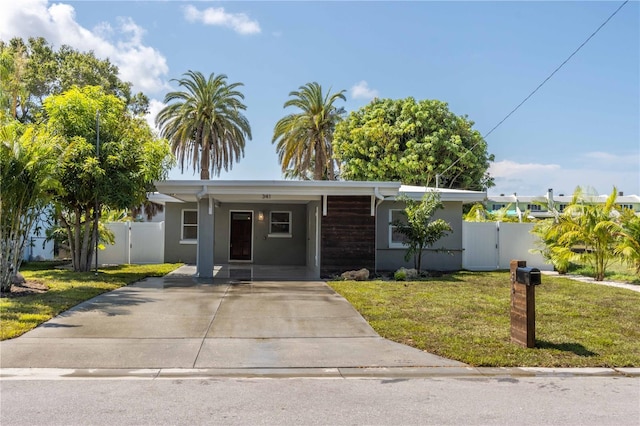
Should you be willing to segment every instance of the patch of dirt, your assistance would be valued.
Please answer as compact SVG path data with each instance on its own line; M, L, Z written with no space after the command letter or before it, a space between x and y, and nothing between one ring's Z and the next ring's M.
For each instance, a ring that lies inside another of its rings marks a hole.
M1 292L0 297L7 298L13 298L27 296L29 295L45 293L49 289L46 285L40 282L34 281L27 281L25 283L11 286L10 292Z

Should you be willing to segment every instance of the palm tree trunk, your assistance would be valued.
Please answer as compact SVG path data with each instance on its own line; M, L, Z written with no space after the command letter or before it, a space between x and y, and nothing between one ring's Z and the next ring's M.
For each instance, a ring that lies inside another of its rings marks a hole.
M210 145L208 141L203 140L203 133L202 126L199 126L197 131L196 140L197 144L201 147L201 165L200 163L201 171L200 170L201 180L210 180L210 161L211 157L210 152Z

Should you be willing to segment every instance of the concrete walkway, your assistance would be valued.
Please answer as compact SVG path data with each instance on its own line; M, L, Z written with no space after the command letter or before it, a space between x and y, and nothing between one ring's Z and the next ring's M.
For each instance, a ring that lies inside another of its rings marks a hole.
M217 370L272 369L296 369L466 367L463 363L443 358L381 338L348 302L324 283L317 281L270 281L236 282L224 279L198 281L186 274L191 270L185 267L163 278L152 278L102 295L83 303L16 339L0 342L0 366L4 369L28 368L97 369L129 370L134 369L213 369Z

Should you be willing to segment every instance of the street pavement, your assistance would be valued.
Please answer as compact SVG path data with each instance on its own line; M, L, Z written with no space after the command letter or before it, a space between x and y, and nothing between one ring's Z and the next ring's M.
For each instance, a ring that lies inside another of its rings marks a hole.
M151 278L89 300L16 339L0 342L0 420L3 425L71 425L258 424L289 425L312 424L491 424L640 425L640 368L610 369L476 368L380 338L352 306L323 282L299 280L246 281L229 279L198 280L190 276L190 269L183 268L164 278Z

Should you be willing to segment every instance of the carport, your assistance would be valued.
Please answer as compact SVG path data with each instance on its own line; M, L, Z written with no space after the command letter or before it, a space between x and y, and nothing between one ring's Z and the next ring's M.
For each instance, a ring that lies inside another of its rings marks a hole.
M169 236L165 241L165 251L177 245L196 244L196 275L201 278L211 278L218 274L269 272L269 268L252 268L247 266L304 267L306 276L312 278L346 269L365 267L375 270L375 219L378 205L385 199L395 197L398 193L401 183L393 182L306 181L236 181L168 180L155 183L158 191L184 203L183 212L189 213L195 222L191 229L185 214L180 224L168 217L165 225ZM194 237L190 242L178 237L171 241L172 229L181 229L182 237L192 231Z

